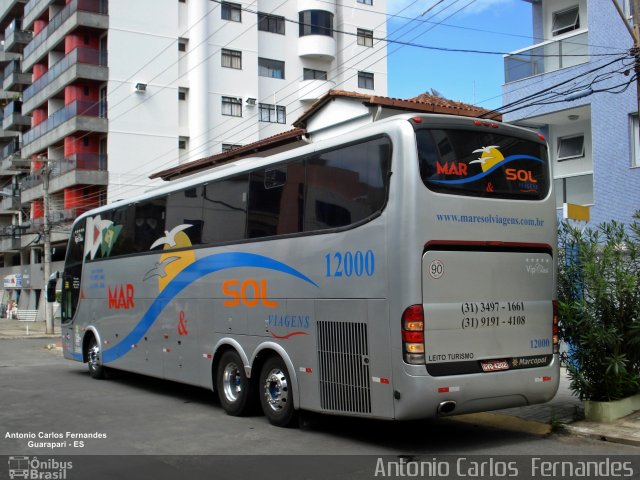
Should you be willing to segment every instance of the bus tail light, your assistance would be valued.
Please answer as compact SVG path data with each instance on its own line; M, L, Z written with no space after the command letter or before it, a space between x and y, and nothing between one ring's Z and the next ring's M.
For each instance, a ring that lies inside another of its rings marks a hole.
M402 327L403 353L405 362L411 364L425 364L424 335L424 311L422 305L413 305L406 308L402 316Z
M558 313L558 304L557 300L553 300L553 320L552 333L553 349L552 353L559 353L559 336Z

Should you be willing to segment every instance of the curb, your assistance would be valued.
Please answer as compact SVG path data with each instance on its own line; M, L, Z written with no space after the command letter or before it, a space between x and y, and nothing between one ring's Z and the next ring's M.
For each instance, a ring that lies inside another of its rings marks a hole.
M28 335L24 334L16 335L4 335L0 333L0 340L28 339L58 339L61 337L56 334L32 334Z
M545 436L551 433L552 429L550 424L540 422L531 420L527 420L509 415L483 412L479 413L465 414L456 416L448 417L451 420L504 430L527 433L532 435Z
M602 429L594 429L584 425L564 425L563 427L566 432L576 436L614 443L640 447L640 438L636 439L625 436L621 436L611 433L603 432Z

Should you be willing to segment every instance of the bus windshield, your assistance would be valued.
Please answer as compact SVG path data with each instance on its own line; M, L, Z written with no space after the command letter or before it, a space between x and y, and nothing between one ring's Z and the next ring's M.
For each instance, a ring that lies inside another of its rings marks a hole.
M545 144L493 132L452 129L417 129L416 135L421 177L426 186L435 192L478 197L531 200L541 200L547 197L549 189L549 170Z

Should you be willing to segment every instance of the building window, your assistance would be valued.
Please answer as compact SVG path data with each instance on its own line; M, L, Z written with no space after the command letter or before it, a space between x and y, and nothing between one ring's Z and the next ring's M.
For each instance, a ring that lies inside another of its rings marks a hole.
M285 63L282 61L275 60L263 58L258 58L258 65L259 67L258 72L259 76L281 79L285 79Z
M357 44L362 46L369 47L373 47L373 31L364 29L357 28Z
M238 144L223 143L222 146L222 152L226 152L234 149L242 147L242 145Z
M333 14L329 12L321 10L307 10L299 13L299 37L310 35L323 35L333 37Z
M553 13L552 34L554 36L563 34L580 28L579 13L579 6L575 6L568 9Z
M594 205L593 180L593 174L587 174L562 178L554 179L554 189L556 193L556 204L559 208L564 203L570 203L580 205Z
M221 63L222 67L237 69L242 69L242 52L233 50L226 49L222 49L221 54L222 52L222 61Z
M358 72L358 88L369 89L374 89L374 73L364 72L360 71L362 72Z
M178 90L178 99L182 101L186 101L187 100L187 96L188 90L187 88L180 87Z
M186 150L188 147L188 137L184 137L180 136L178 142L178 148L181 150Z
M575 158L584 157L585 152L584 143L584 136L583 134L558 138L557 160L561 161Z
M278 106L270 104L259 103L259 121L264 122L286 124L286 106Z
M280 16L276 16L263 13L258 13L258 30L268 32L280 34L285 35L285 18Z
M179 52L185 52L187 51L187 47L188 39L183 38L179 38L178 41L178 48Z
M240 117L242 116L242 99L234 97L228 97L222 96L222 115Z
M632 137L631 142L632 148L632 152L631 167L640 167L640 126L638 113L631 115L631 133Z
M233 3L227 2L222 2L221 17L224 20L234 21L237 22L241 22L241 5Z
M307 68L303 68L303 80L327 80L327 73L326 71L316 70Z
M359 3L367 5L373 5L373 0L357 0L357 3Z

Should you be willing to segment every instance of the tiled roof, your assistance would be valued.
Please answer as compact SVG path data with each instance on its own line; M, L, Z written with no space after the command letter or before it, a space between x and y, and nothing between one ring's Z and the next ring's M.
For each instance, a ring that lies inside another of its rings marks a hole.
M150 178L161 178L164 180L171 180L176 177L193 173L225 163L237 158L244 157L266 150L298 141L303 137L306 131L300 128L296 128L262 139L256 142L201 159L190 162L151 174Z
M306 122L312 116L324 105L336 98L351 98L360 99L367 105L388 107L403 110L427 113L436 113L475 117L486 115L486 118L501 121L501 115L493 113L488 110L468 104L447 99L425 93L410 99L402 99L372 95L340 90L331 90L315 102L293 125L300 128L306 128Z
M296 128L258 141L241 147L154 173L149 178L161 178L165 180L171 180L177 177L194 173L236 159L298 141L306 134L306 121L326 104L336 98L352 98L362 100L366 105L386 107L401 110L429 113L434 113L476 117L484 115L489 119L501 121L501 115L472 105L443 98L425 93L410 99L401 99L371 95L355 92L339 90L331 90L311 105L307 111L293 124Z

